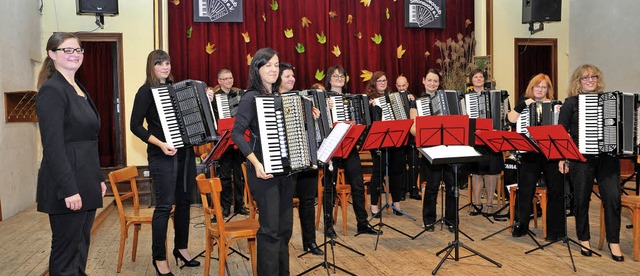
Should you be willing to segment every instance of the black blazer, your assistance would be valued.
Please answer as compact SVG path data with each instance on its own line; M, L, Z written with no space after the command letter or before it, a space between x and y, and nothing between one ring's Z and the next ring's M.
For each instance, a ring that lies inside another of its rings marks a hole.
M79 96L71 85L57 70L51 77L43 83L36 97L36 110L39 122L43 152L43 157L38 175L37 196L37 210L50 214L73 213L66 206L64 199L79 192L82 200L82 207L80 211L90 210L102 207L101 190L100 182L105 181L100 169L98 146L98 136L100 125L100 120L95 106L83 87L80 88L85 92L86 98Z

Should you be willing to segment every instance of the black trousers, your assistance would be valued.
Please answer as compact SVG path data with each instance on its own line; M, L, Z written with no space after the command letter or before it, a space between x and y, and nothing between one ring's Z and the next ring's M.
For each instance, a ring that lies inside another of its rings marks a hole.
M295 180L295 194L299 201L298 211L299 215L301 228L303 245L316 242L315 225L315 199L317 195L317 189L318 173L317 169L312 171L306 171L298 173L292 177L292 181Z
M174 248L181 249L188 249L191 193L195 185L195 178L196 174L194 153L192 148L180 148L175 156L149 156L149 167L155 192L156 204L152 220L152 255L154 260L166 260L166 238L171 209L175 203L174 217L175 233L174 244Z
M402 185L406 185L403 181L403 176L406 172L406 165L404 148L390 148L380 150L379 155L376 150L371 150L371 154L373 163L370 189L371 199L371 204L376 205L379 199L381 192L381 179L385 176L387 167L388 166L389 188L388 186L393 202L397 202L401 201L402 193ZM387 156L384 151L388 151L388 164L386 163Z
M244 200L243 196L244 192L244 185L241 164L243 161L239 150L230 148L222 155L219 164L219 168L218 172L222 187L221 196L221 204L224 210L229 210L233 203L235 211L241 210L244 206Z
M457 211L457 207L455 203L455 182L454 173L451 167L447 165L435 165L429 164L426 158L422 158L421 169L426 177L426 183L424 195L423 208L422 213L424 225L435 223L437 217L436 204L441 181L444 181L445 185L445 213L444 218L448 221L450 225L454 225Z
M365 197L364 190L363 171L358 151L354 148L347 157L346 159L334 158L333 161L334 171L330 172L329 179L331 179L331 188L324 187L323 206L326 206L326 209L328 219L325 223L325 227L331 227L333 223L333 207L335 200L335 184L337 180L337 168L343 168L345 173L345 179L351 188L351 194L353 206L358 228L363 228L368 225L368 214L365 208ZM326 185L325 180L322 185Z
M257 234L257 265L258 275L289 275L289 256L288 245L292 234L293 214L293 200L294 186L289 177L285 176L275 176L271 179L265 180L257 178L254 167L248 162L247 171L249 187L259 210L259 218L260 227Z
M582 241L590 240L589 219L588 215L590 198L595 178L600 189L600 197L604 206L604 215L606 231L606 238L609 243L619 243L619 239L621 219L621 191L619 175L620 175L620 162L617 157L603 154L595 156L586 156L587 162L570 161L569 170L574 186L574 199L576 210L576 230L578 239Z
M49 260L49 275L55 276L60 275L87 275L85 271L90 243L90 233L95 216L95 210L82 211L65 214L50 214L49 219L52 232L52 239L51 252Z
M532 201L536 190L536 186L542 174L544 180L547 186L547 217L546 221L547 233L548 237L563 237L565 233L565 224L563 212L565 212L564 199L564 183L562 174L559 171L557 161L547 161L545 157L541 154L533 153L524 153L520 159L518 192L517 201L518 206L517 215L519 225L525 229L528 229L531 213L532 215Z

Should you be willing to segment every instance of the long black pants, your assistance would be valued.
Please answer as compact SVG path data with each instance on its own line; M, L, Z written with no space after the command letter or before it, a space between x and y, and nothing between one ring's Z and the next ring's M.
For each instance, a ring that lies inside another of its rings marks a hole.
M303 245L306 245L310 243L316 242L315 225L315 199L317 195L318 170L313 170L311 171L306 171L298 173L291 177L295 179L295 194L299 201L298 211L299 215L301 228Z
M406 184L403 181L403 172L406 172L406 164L404 154L404 148L390 148L388 149L382 149L379 154L377 150L371 150L371 154L373 163L370 189L371 197L371 204L373 205L377 204L379 198L381 193L381 180L385 181L381 178L384 177L387 169L388 169L389 184L388 190L389 189L393 202L401 202L402 192L401 186ZM388 151L388 164L386 160L387 158L385 151Z
M328 222L325 222L326 226L324 227L331 227L333 222L333 204L335 201L335 185L337 178L337 169L342 168L344 169L346 181L351 187L351 194L353 206L358 228L362 229L368 225L368 214L365 208L365 199L364 190L363 171L358 151L354 148L347 157L346 159L333 158L333 162L334 170L329 177L331 180L331 187L329 190L325 185L323 198L324 198L323 206L327 207Z
M64 214L50 214L49 219L52 232L52 237L51 252L49 260L49 275L55 276L62 275L87 275L85 271L90 243L90 233L95 216L96 210L83 211Z
M244 185L241 167L242 159L239 150L235 149L228 149L221 157L219 164L219 170L218 172L222 187L221 196L221 204L224 210L230 210L232 203L236 212L240 211L244 206L244 200L243 196L244 192Z
M448 221L450 225L454 225L457 208L455 201L455 182L453 169L448 165L432 165L425 161L421 163L421 170L423 170L427 180L425 190L422 215L424 224L427 225L434 223L437 217L436 204L441 181L444 181L445 185L445 211L444 218ZM426 158L421 159L426 160Z

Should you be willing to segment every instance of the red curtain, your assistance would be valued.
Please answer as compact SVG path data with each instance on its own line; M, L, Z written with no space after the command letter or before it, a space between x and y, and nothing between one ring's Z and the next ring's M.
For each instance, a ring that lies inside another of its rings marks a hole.
M436 40L444 41L448 38L456 39L458 33L469 35L473 29L473 24L466 26L465 20L473 20L473 1L463 0L446 0L446 29L434 29L404 28L404 1L372 0L370 6L366 7L358 0L307 0L303 1L279 0L276 12L271 9L271 0L243 0L244 23L193 23L193 0L182 0L177 5L169 1L168 19L169 49L172 60L172 71L176 80L191 79L203 80L212 86L217 85L217 71L228 67L234 74L236 87L246 88L248 79L247 55L252 55L261 47L271 47L279 52L280 61L292 63L296 69L296 89L305 89L317 82L325 83L325 78L319 81L315 77L316 70L325 71L328 67L338 64L344 66L350 77L349 90L354 93L363 93L366 85L361 78L361 70L376 71L385 71L393 89L396 77L401 74L408 78L411 91L417 94L424 90L421 79L429 68L438 68L435 62L441 52L433 45ZM315 35L323 33L326 37L326 44L319 44ZM396 55L396 49L401 45L406 51L400 60ZM382 42L376 45L371 38L376 34L382 35ZM215 44L213 54L208 54L205 50L208 43ZM303 44L306 51L300 55L295 48L298 43ZM293 38L285 38L284 29L293 29ZM337 58L332 52L334 46L340 47L341 55ZM303 16L312 22L306 29L302 27ZM242 34L247 31L251 42L245 43ZM353 19L349 25L347 19L350 14ZM335 12L335 17L330 18L330 12ZM387 8L391 18L386 19ZM428 58L424 58L427 51L431 54ZM356 37L357 32L361 34L361 38Z
M113 42L83 42L82 46L85 50L83 64L78 71L76 76L82 85L84 86L94 102L101 119L101 125L99 135L99 150L101 167L111 167L116 166L116 150L114 112L114 73L114 48L115 46Z

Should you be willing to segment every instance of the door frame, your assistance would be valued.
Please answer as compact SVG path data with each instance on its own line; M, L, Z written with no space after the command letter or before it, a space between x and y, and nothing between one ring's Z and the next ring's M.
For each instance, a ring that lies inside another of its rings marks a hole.
M99 33L80 32L74 33L82 42L114 42L116 45L116 66L115 66L117 74L117 98L113 99L118 103L117 108L114 104L115 112L118 117L118 137L115 138L120 142L117 148L117 154L120 156L116 156L116 166L126 166L127 163L126 158L126 135L124 109L124 83L123 50L123 37L122 33Z
M522 82L527 82L530 80L521 80L518 73L520 68L519 61L519 46L546 46L551 47L551 58L550 62L551 68L550 78L556 89L554 89L554 98L557 99L558 95L557 86L558 75L557 38L514 38L514 84L518 84ZM516 93L514 93L514 102L517 103L519 102L519 95Z

